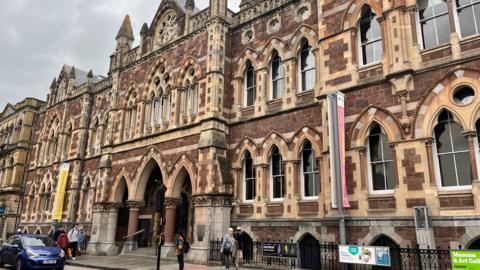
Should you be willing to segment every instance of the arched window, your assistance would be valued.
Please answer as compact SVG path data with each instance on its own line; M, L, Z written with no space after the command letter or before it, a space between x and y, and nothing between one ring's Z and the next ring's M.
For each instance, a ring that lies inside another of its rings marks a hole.
M90 146L91 154L95 154L95 153L97 149L98 140L99 134L99 130L98 119L95 119L91 132L91 137L90 142L91 140Z
M279 200L283 199L285 193L284 172L284 168L282 158L278 148L274 147L272 150L270 160L270 174L271 184L270 182L271 190L271 197L274 201L275 199Z
M44 195L45 205L44 211L46 211L46 212L50 211L51 205L51 188L50 184L49 184L46 190Z
M472 178L469 154L469 147L468 142L462 133L463 130L460 124L454 121L453 115L449 111L445 110L440 113L438 120L438 124L434 127L436 160L437 178L439 177L441 187L446 188L455 188L469 186L472 182Z
M167 123L170 121L171 107L171 96L168 92L167 94L162 95L161 100L161 108L160 112L161 118L163 123Z
M369 6L365 6L362 8L362 12L358 27L359 31L359 46L360 44L359 53L361 61L360 64L362 65L366 65L374 63L381 61L382 56L383 52L382 45L382 35L380 25L377 19L376 15Z
M391 192L395 187L395 180L393 156L393 151L387 143L388 142L386 134L383 131L379 124L374 124L370 129L370 133L368 137L367 145L368 151L369 172L370 184L370 191L373 193Z
M256 98L256 74L253 66L250 61L247 61L246 65L245 76L246 83L245 84L245 94L244 101L245 107L253 106Z
M244 159L243 169L244 183L243 188L244 186L244 200L247 201L252 201L255 199L256 193L256 176L255 169L251 155L249 152L246 152Z
M136 107L132 107L130 113L130 118L129 122L130 124L129 128L131 132L131 134L134 134L136 125L136 114L137 112Z
M87 212L89 208L90 192L90 179L87 179L83 193L83 197L82 206L83 211Z
M315 157L315 152L310 141L307 140L303 145L302 156L301 176L302 180L301 184L302 190L302 196L305 198L317 198L320 190L319 171L318 164Z
M315 57L311 47L306 39L301 42L303 43L302 47L300 51L299 62L300 63L299 67L300 83L299 87L302 92L305 91L311 90L314 88L316 80L316 68Z
M157 99L154 92L153 91L150 95L149 112L148 118L147 116L146 119L148 119L148 126L153 128L156 124L156 120L157 106L158 104Z
M198 87L197 83L191 83L193 84L188 84L185 97L185 115L195 115L198 111Z
M68 158L69 153L71 145L72 133L72 126L70 125L65 135L65 142L63 151L65 156L66 157Z
M270 70L271 78L271 88L270 99L273 100L281 98L283 94L283 89L284 73L283 69L282 62L276 50L273 54L273 58L272 58Z
M38 208L40 212L46 211L45 207L46 205L46 194L45 187L43 184L39 195L40 196L40 200Z
M418 0L418 14L420 26L421 33L421 37L423 42L423 48L426 49L438 46L444 44L449 43L451 31L449 18L448 11L448 5L446 0Z
M480 1L476 0L455 0L457 11L458 22L462 37L467 37L473 35L480 34Z

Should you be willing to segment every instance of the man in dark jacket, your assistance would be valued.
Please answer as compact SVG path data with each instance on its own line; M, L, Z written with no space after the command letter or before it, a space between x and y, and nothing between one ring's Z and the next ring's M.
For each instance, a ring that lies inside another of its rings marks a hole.
M59 226L57 230L56 230L53 235L53 239L56 243L58 240L58 236L63 233L65 233L65 231L63 227L64 226Z
M244 233L241 228L242 227L237 227L234 237L238 244L238 248L235 257L235 265L238 270L239 265L242 260L244 255L243 253L245 242L245 237Z

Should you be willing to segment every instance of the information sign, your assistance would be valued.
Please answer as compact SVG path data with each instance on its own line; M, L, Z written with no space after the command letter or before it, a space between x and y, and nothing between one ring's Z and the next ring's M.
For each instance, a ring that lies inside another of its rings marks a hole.
M452 267L453 270L457 269L468 270L476 270L480 269L480 250L451 250L450 252Z
M339 261L342 263L358 264L373 265L386 266L390 266L390 251L388 247L363 246L353 245L339 245Z
M297 245L294 243L263 243L263 255L267 257L285 257L296 258L297 256Z

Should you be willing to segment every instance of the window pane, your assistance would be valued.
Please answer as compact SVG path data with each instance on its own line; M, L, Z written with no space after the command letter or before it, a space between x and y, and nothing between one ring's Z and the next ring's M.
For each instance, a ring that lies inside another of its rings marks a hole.
M419 16L420 20L423 20L429 18L433 16L433 8L429 7L428 7L424 9L420 8L421 10L419 12ZM426 2L428 1L424 1L422 2Z
M471 185L472 181L472 177L471 170L469 154L468 152L463 152L465 153L459 153L455 154L455 155L457 170L459 185Z
M255 181L254 179L250 179L246 181L246 195L245 199L248 200L253 200L255 196Z
M247 88L253 87L255 84L255 71L254 73L253 68L249 68L247 72Z
M304 149L303 154L303 171L305 172L309 172L313 171L313 165L311 161L313 160L312 153L311 149Z
M253 160L249 157L245 159L245 177L248 178L252 178L254 177L253 170Z
M313 181L313 175L308 173L304 173L304 196L308 197L309 196L314 196L313 194L314 190Z
M312 90L314 88L315 82L315 69L311 69L306 72L306 85L304 90Z
M314 196L318 196L320 191L320 181L318 172L313 174L314 178Z
M477 141L480 147L480 120L477 120L476 125Z
M476 26L474 22L473 13L473 8L474 7L470 6L462 9L458 9L458 18L460 26L462 36L465 37L475 34L476 34Z
M477 29L477 33L480 29L480 4L476 4L473 6L474 12L474 13L476 21Z
M455 171L455 167L453 159L453 155L449 154L445 154L447 155L441 155L438 157L439 161L440 170L441 172L442 186L446 187L451 186L456 186L457 184Z
M453 122L449 124L450 127L453 144L454 151L469 150L468 142L464 135L462 133L462 127L457 123Z
M278 58L274 58L274 60L272 62L272 72L271 70L272 76L272 80L278 79L280 76L279 72L280 68L280 63Z
M301 69L302 71L307 69L308 67L308 60L309 54L308 50L302 49L301 54Z
M372 164L371 166L372 170L373 190L385 190L385 181L383 164Z
M273 198L282 198L283 196L283 177L279 176L273 178Z
M373 43L374 49L374 61L376 62L381 60L383 53L382 42L383 41L379 40Z
M309 47L308 51L307 60L307 65L308 69L311 69L315 67L315 58L313 53Z
M252 106L254 104L255 96L255 89L253 88L251 88L247 90L247 106Z
M371 28L370 21L368 20L360 23L360 33L361 43L363 44L371 40L371 36L370 29Z
M424 21L421 23L422 35L424 46L425 50L426 49L437 46L437 43L435 29L434 21L435 20L431 19L430 20Z
M374 60L373 49L374 51L374 46L371 42L370 44L362 45L362 49L363 63L364 64L372 63Z
M371 23L371 27L372 35L373 39L376 39L381 38L381 30L380 25L377 19L376 18L372 18Z
M435 127L434 131L436 140L437 152L440 153L448 152L452 152L452 147L450 139L449 131L445 128L447 127L445 123L440 123Z
M369 138L369 143L370 157L370 161L374 162L375 161L381 161L382 159L382 157L380 145L380 139L379 135L370 135Z
M439 44L438 45L449 43L451 31L448 15L449 14L446 14L436 18L438 36L438 40Z
M439 2L437 3L430 4L433 6L434 12L435 15L439 15L439 14L448 12L448 6L446 1L431 1L434 2Z
M392 149L387 143L387 138L385 134L381 134L380 136L381 136L383 152L383 160L393 160L393 153Z
M394 167L394 163L392 162L386 162L385 165L387 185L386 189L394 189L395 187L395 180Z

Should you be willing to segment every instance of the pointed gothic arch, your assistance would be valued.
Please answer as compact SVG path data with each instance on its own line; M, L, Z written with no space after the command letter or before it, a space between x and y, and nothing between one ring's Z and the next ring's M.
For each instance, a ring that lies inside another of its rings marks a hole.
M167 187L168 188L167 192L167 196L174 197L178 197L181 191L181 186L182 188L184 178L187 174L190 178L192 190L192 194L196 194L197 187L195 183L196 183L196 171L194 163L186 155L182 155L175 163L174 167L172 168L171 177Z
M321 154L322 137L317 131L316 129L306 126L299 129L295 133L290 140L290 144L292 145L293 153L294 157L300 159L304 143L308 140L311 144L317 156L320 156Z
M262 152L263 150L262 157L262 162L266 164L270 163L269 162L271 152L274 146L278 148L280 153L284 160L288 157L289 148L288 147L287 142L283 136L273 131L264 140L261 145Z

